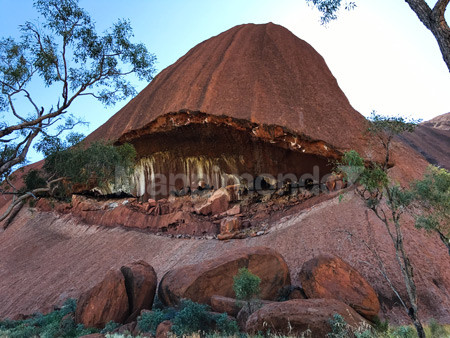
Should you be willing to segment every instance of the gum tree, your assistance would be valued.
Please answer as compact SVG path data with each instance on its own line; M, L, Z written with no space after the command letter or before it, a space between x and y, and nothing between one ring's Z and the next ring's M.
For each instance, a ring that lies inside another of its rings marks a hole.
M384 225L395 250L395 257L406 288L407 298L403 299L397 291L387 275L382 262L380 264L383 275L398 298L405 311L413 323L420 338L425 337L425 332L418 314L417 292L414 277L414 270L405 247L401 221L402 216L410 205L413 199L413 195L410 190L404 189L390 180L388 173L392 141L396 134L413 131L415 123L406 121L403 117L384 117L373 113L369 122L368 130L380 143L384 152L384 159L381 163L371 162L367 163L356 151L350 151L344 154L340 167L344 175L355 177L355 172L357 177L356 181L357 185L356 190L368 207Z
M22 35L20 39L4 38L0 40L0 112L5 117L0 124L0 181L4 180L17 165L25 161L29 150L33 143L39 136L56 137L81 122L79 118L69 114L69 109L76 100L83 96L89 96L98 100L107 105L111 105L120 100L134 96L137 92L126 77L132 73L141 80L151 81L154 70L155 56L149 53L143 44L133 43L130 39L133 35L129 20L119 20L103 34L97 33L94 23L87 12L80 8L77 0L35 0L34 7L39 14L38 21L24 23L20 28ZM54 95L53 103L49 105L41 101L43 88L34 93L29 84L41 82Z

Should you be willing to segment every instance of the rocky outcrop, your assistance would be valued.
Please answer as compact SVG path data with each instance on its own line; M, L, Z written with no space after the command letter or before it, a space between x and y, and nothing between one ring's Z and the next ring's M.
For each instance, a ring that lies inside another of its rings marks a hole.
M372 287L361 274L341 259L335 256L327 255L320 255L304 263L301 271L299 275L303 290L308 298L315 298L336 299L350 306L365 318L372 319L379 314L380 304L377 295Z
M232 201L232 197L226 188L220 188L214 192L205 204L197 209L197 213L204 215L215 215L220 214L228 210L230 201Z
M80 323L87 327L103 328L110 320L118 323L123 323L129 315L129 307L127 294L125 286L125 279L121 272L117 270L110 270L101 282L88 291L82 294L78 300L75 317L77 323Z
M109 321L113 321L117 323L132 323L143 309L151 309L156 291L157 279L154 269L147 263L141 260L124 266L120 270L112 269L107 273L102 281L81 295L78 300L75 317L76 322L82 324L87 327L92 327L103 328Z
M340 314L349 325L356 328L366 322L365 320L349 306L337 300L331 299L297 299L284 302L273 303L262 307L261 309L251 314L246 323L246 330L248 333L255 334L260 331L264 332L268 331L272 334L288 335L290 336L295 335L300 336L303 334L308 336L306 331L310 330L310 337L326 337L331 330L329 320L336 314Z
M157 286L157 277L153 267L144 261L141 260L122 267L121 266L121 271L124 275L129 304L129 309L130 315L127 320L129 322L135 320L139 314L143 309L151 309L155 295Z
M261 291L260 296L262 299L273 300L277 297L278 290L290 283L290 277L289 270L282 256L272 249L265 247L255 247L253 248L244 248L230 252L222 257L197 264L181 267L167 272L161 279L158 289L158 298L166 305L172 306L179 303L180 299L185 298L193 300L194 302L210 304L212 295L217 295L234 298L233 283L233 277L237 274L239 269L243 267L247 268L254 274L261 278L261 282L260 287Z

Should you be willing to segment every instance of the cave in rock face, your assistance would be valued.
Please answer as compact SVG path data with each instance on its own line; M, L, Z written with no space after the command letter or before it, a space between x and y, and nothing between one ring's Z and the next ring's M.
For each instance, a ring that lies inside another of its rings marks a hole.
M200 113L183 112L166 119L172 123L170 127L156 123L158 131L142 134L129 140L134 145L139 156L134 175L133 194L143 199L167 197L171 192L190 189L194 191L202 181L208 186L216 188L237 184L248 189L260 190L281 188L282 184L288 182L304 185L307 180L318 185L324 182L332 167L330 160L336 158L337 152L322 142L313 142L302 140L297 136L276 126L262 126L243 121L231 120ZM175 116L176 123L172 122Z

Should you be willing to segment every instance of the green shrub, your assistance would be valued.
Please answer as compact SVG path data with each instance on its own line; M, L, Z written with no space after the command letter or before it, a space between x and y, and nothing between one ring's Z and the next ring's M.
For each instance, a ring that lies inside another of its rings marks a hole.
M210 307L206 306L208 305L195 303L190 300L183 300L181 304L181 309L176 315L173 321L172 331L176 334L180 336L184 335L188 335L197 332L207 332L211 331L215 322L212 314L208 312Z
M162 311L158 309L155 310L143 313L142 315L138 317L137 321L138 329L143 332L148 332L154 334L156 334L156 330L158 325L165 320L168 319L166 315L163 311Z
M392 335L397 338L416 338L417 336L416 330L411 326L401 326L397 328L392 332Z
M113 321L109 321L101 331L100 333L104 334L112 332L120 326L120 324Z
M260 291L260 285L261 279L257 276L253 274L246 268L242 268L238 270L238 274L233 277L234 282L233 285L233 289L236 295L236 298L240 300L244 300L248 301L254 297L259 295Z
M334 314L333 318L328 320L332 330L331 332L327 334L327 337L332 338L345 338L349 337L349 333L350 334L348 325L342 316L338 314Z
M217 315L215 319L216 323L216 331L222 334L230 336L237 334L239 330L237 323L235 320L231 320L226 313L222 313L224 314Z
M387 333L389 330L389 324L388 320L383 321L382 322L378 316L373 320L373 326L376 331L380 333Z
M8 320L0 322L0 337L16 338L35 337L53 338L60 337L77 337L99 331L95 329L87 329L82 326L84 325L76 325L73 319L73 314L75 310L76 300L70 299L59 309L44 315L38 313L27 319L15 321Z
M440 325L435 319L431 319L428 325L431 335L431 337L436 338L441 338L449 337L450 335L447 331L444 326Z

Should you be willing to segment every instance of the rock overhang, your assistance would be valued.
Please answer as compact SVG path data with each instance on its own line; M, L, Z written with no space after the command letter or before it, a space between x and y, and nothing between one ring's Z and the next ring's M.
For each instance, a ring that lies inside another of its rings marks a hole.
M317 185L324 184L332 169L332 162L340 157L341 152L329 143L319 140L313 140L305 135L299 134L284 126L257 123L224 115L214 115L198 111L182 110L160 116L140 129L131 131L121 136L116 144L128 142L135 146L138 156L134 183L135 189L134 194L144 199L166 197L172 191L176 191L186 188L193 191L199 187L199 182L203 182L208 186L218 188L236 184L251 189L264 190L264 181L272 185L273 189L280 188L287 182L304 186L307 179Z

